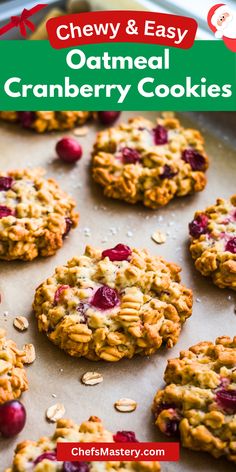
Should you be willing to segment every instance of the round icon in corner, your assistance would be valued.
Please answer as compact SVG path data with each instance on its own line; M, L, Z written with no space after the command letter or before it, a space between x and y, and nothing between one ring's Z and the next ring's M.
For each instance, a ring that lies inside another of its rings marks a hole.
M229 50L236 52L236 9L234 10L226 4L217 4L210 8L208 13L207 20L209 26L212 31L217 39L222 39Z

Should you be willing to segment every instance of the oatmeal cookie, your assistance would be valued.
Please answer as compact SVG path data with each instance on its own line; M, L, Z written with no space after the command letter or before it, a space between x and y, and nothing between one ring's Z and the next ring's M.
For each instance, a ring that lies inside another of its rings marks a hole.
M124 124L99 132L94 147L92 165L92 173L94 180L104 187L104 194L109 197L126 201L133 204L141 201L145 206L155 209L166 204L176 196L184 196L191 193L203 190L206 184L205 172L208 166L208 159L203 146L203 138L197 129L184 129L176 118L158 118L156 124L141 117L129 120L128 124Z
M228 200L218 199L216 204L203 211L196 211L194 219L189 226L189 230L191 239L190 248L191 254L195 262L196 268L205 276L211 276L215 284L221 288L227 287L236 290L236 195L234 195Z
M166 384L165 388L157 392L154 400L153 409L156 424L163 433L169 436L175 435L179 436L183 446L194 450L207 451L215 457L224 456L236 463L236 335L232 340L227 335L216 339L215 344L211 342L202 342L180 353L180 358L169 360L164 377Z
M63 239L72 227L76 227L78 216L74 210L75 204L74 200L60 189L55 180L43 178L44 170L40 169L13 170L6 173L0 172L0 259L9 260L19 259L24 260L31 260L39 256L49 256L54 254L62 245Z
M58 421L54 435L51 437L44 437L36 441L25 441L17 446L12 466L4 472L25 472L29 470L33 472L67 472L71 471L86 472L114 472L118 471L143 472L160 472L160 466L158 462L68 462L60 462L56 461L56 447L58 442L89 442L106 443L120 442L124 443L131 442L137 442L135 435L132 431L120 431L114 434L104 429L100 419L94 416L87 421L83 423L79 426L70 420L64 419Z
M25 128L31 129L39 133L50 131L59 131L68 130L78 126L82 125L91 117L92 113L87 111L40 111L32 112L0 111L0 119L11 122L16 122L20 124Z
M20 397L22 393L28 389L28 383L24 366L24 361L25 353L18 349L14 341L5 338L5 331L2 329L0 329L0 404L10 400L16 399Z
M136 354L150 355L154 353L165 343L169 349L177 342L183 323L192 313L192 291L181 285L179 273L181 269L173 263L168 263L162 258L158 256L152 256L145 250L131 249L123 244L119 244L114 248L103 251L87 246L84 256L78 256L69 261L67 265L56 268L54 275L41 284L36 291L33 307L38 321L39 330L46 333L49 339L72 356L82 356L92 360L118 361L124 357L132 358Z

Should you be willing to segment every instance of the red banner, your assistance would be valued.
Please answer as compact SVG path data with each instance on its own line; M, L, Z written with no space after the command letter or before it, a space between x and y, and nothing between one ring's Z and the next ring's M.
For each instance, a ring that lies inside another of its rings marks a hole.
M197 22L192 18L181 16L151 12L131 11L100 11L98 12L93 12L67 15L62 17L49 19L46 25L49 39L52 47L58 49L72 47L81 45L108 42L132 42L165 45L166 46L187 49L193 45L197 29Z
M168 443L150 442L142 443L138 442L122 443L73 443L57 442L57 461L93 461L143 461L179 461L179 443L174 442Z

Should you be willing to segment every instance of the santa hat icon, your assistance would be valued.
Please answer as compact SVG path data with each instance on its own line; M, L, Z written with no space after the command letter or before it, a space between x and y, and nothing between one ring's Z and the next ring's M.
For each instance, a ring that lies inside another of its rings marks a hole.
M220 3L215 5L209 10L207 18L207 21L210 28L213 32L216 38L222 38L225 44L231 51L236 52L236 39L232 39L227 37L228 36L224 36L224 33L223 28L221 28L217 22L219 20L219 16L224 15L222 14L229 13L231 16L232 10L225 4Z

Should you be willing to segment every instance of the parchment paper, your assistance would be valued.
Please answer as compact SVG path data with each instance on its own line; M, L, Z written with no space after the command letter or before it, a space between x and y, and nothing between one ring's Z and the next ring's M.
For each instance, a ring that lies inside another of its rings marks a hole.
M106 427L112 431L123 430L134 430L141 441L168 441L154 426L150 409L156 390L163 385L163 374L168 358L177 356L180 350L188 347L202 340L214 340L218 335L236 335L235 297L233 292L219 289L195 270L188 252L187 226L196 209L204 209L206 205L212 204L218 196L229 197L235 190L236 154L228 134L224 132L221 139L214 135L215 131L227 126L227 118L232 120L233 115L202 114L195 113L190 116L195 121L189 121L189 114L182 115L185 124L200 127L206 138L206 145L211 161L206 190L193 196L173 201L165 208L155 212L139 206L134 206L104 198L100 187L92 183L89 171L91 147L98 127L93 124L89 124L89 135L79 138L84 150L82 160L75 166L64 165L55 159L54 147L61 134L38 135L7 124L0 124L0 151L1 169L6 170L12 168L30 166L44 166L49 175L57 179L63 188L74 196L81 216L78 228L71 232L63 247L54 257L35 260L29 263L13 262L0 262L0 291L2 298L0 309L0 326L6 328L8 335L20 345L31 341L36 347L37 360L27 368L30 389L21 397L28 414L26 427L16 439L0 441L0 472L10 465L15 445L25 439L35 439L53 432L55 426L45 421L45 409L58 401L65 405L66 415L79 423L94 414L103 419ZM39 334L31 307L35 288L46 278L52 274L56 266L64 263L76 254L82 254L86 243L104 247L111 247L120 241L133 246L147 247L153 254L161 254L168 260L174 261L183 267L182 278L185 284L193 289L194 295L193 315L186 323L177 345L169 351L163 350L149 358L138 357L116 363L95 363L82 359L73 359L58 349L43 335ZM182 449L180 463L163 463L162 472L222 472L235 470L234 465L224 460L217 460L206 454ZM116 412L113 406L114 402L121 397L129 397L139 402L136 412L126 414ZM80 383L81 374L89 370L96 370L104 375L104 383L93 387L86 387ZM16 315L26 315L30 324L27 333L18 333L12 324ZM150 239L153 232L158 229L168 234L166 244L157 245ZM136 113L123 112L121 120L125 120ZM152 119L155 113L143 113ZM74 135L70 132L63 134Z

